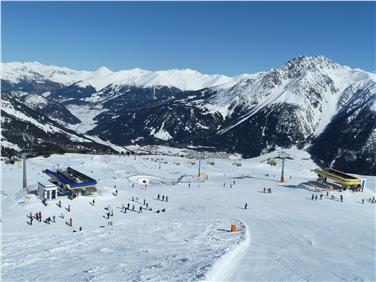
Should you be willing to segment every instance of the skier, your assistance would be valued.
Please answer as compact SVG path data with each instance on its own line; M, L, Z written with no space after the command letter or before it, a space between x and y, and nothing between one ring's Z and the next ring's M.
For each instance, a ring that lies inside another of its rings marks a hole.
M116 188L115 193L116 197L118 194L118 190Z
M162 195L162 201L164 201L165 197L166 196Z
M156 212L156 213L160 213L160 212L159 208Z
M82 226L80 226L79 229L80 233L82 230Z
M158 194L157 199L160 200L160 194Z
M318 198L316 194L315 196L315 200L319 199Z
M70 212L70 205L68 205L67 211Z
M114 214L113 208L111 211L111 216L115 215Z
M341 202L343 202L343 195L340 195Z
M146 203L146 200L144 198L143 200L143 205L147 204Z
M247 203L245 203L245 205L244 209L247 209Z
M132 185L132 188L134 188L134 182Z
M168 196L166 196L166 202L168 202Z
M364 199L362 199L362 204L364 204Z
M323 194L320 194L320 200L322 200L323 196Z
M130 203L127 203L127 209L131 208L130 207Z
M160 211L165 212L165 208L164 208Z
M224 187L227 185L224 183L223 186Z
M110 215L110 212L107 212L106 215L107 215L107 219L109 219Z
M139 209L139 213L142 213L142 206L140 206Z
M134 197L132 195L132 202L134 202Z
M148 209L148 203L146 203L146 209Z
M57 205L61 208L62 207L61 202L61 200L59 200L59 205Z
M133 203L132 207L132 211L136 210L135 209L135 205Z
M95 205L95 200L94 198L92 202L93 206Z
M188 182L188 188L192 187L191 186L190 182L189 184Z
M33 218L31 216L30 220L30 224L31 226L33 222Z
M329 196L329 192L327 190L326 192L326 196L328 197Z
M39 220L41 223L42 219L42 214L43 213L39 212Z
M72 225L72 218L70 218L69 223L71 227Z
M266 188L264 186L263 191L263 193L266 193Z
M53 223L55 223L56 217L54 215L52 218Z

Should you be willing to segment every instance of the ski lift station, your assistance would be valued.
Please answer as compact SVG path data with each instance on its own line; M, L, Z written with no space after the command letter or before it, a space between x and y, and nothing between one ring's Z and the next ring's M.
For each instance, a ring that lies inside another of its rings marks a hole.
M71 199L75 198L79 194L85 195L89 195L96 191L96 187L97 181L94 179L70 167L65 170L60 169L53 171L47 169L42 172L51 177L49 181L54 184L58 186L59 195L67 195Z
M356 177L337 170L330 168L328 169L324 169L318 168L313 171L318 175L318 180L321 181L326 182L330 182L327 180L330 180L335 183L340 185L343 189L350 189L354 191L361 191L364 187L365 189L366 181L365 179L361 179Z
M51 183L44 183L38 182L38 188L37 193L39 197L43 200L53 200L57 198L57 191L58 187L55 185Z

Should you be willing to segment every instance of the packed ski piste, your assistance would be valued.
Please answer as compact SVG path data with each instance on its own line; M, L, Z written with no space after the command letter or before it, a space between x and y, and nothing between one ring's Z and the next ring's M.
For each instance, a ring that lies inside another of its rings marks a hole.
M3 281L176 281L208 280L223 281L375 281L375 177L347 176L351 179L366 179L366 185L360 189L343 189L317 180L316 166L307 153L296 149L284 150L290 158L280 159L278 150L252 159L243 159L233 155L223 158L208 157L203 154L195 158L160 155L94 155L68 154L26 159L26 185L23 181L23 162L2 162L1 213L2 243L1 275ZM284 162L284 181L281 181L282 162Z

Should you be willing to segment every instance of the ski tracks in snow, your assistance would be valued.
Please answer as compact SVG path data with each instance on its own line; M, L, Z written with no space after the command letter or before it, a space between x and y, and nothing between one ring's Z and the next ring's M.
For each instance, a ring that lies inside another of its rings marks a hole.
M244 223L241 232L243 232L244 239L233 249L225 254L213 265L212 269L208 272L206 276L205 281L227 281L232 280L236 272L240 265L241 261L246 254L249 248L251 243L251 239L249 230L248 226Z

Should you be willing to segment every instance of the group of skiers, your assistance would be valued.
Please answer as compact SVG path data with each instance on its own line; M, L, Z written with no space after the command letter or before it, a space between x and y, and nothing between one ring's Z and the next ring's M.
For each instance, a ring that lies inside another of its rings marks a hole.
M263 193L266 193L271 194L272 193L272 189L270 187L268 188L264 187L263 189Z
M168 202L168 196L162 195L162 198L160 194L157 195L157 200L164 201Z
M311 197L311 200L318 200L318 195L313 193ZM323 199L323 195L322 192L319 196L319 199L321 200ZM340 196L340 201L343 202L343 198L344 200L342 193ZM331 194L330 199L335 200L335 196L333 194L332 196ZM326 195L327 199L329 197L329 193L327 190Z
M372 198L367 199L368 202L374 204L376 203L376 200L374 195ZM363 198L362 200L362 204L364 204L365 200Z
M233 182L229 184L229 188L233 188L235 185L236 181L234 179ZM223 183L223 187L226 187L226 183Z

